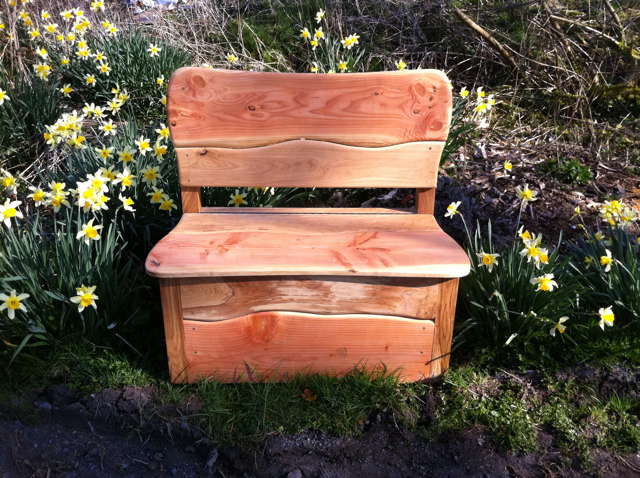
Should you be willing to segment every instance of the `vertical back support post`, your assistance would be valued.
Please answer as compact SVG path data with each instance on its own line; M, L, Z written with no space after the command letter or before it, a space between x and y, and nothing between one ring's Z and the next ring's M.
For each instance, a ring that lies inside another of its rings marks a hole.
M421 214L429 214L433 215L435 206L435 198L436 188L420 188L416 190L416 213Z
M181 186L181 197L182 203L183 213L197 213L201 212L201 187L195 187Z

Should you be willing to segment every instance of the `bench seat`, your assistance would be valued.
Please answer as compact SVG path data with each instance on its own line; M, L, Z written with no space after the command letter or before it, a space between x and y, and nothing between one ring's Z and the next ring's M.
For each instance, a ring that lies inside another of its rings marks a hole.
M396 211L368 213L351 212L341 213L285 212L267 210L246 212L240 209L232 212L186 213L176 227L154 247L147 259L146 268L151 275L161 278L180 278L222 276L329 275L456 278L469 273L469 262L466 254L459 245L442 231L432 215L404 214Z

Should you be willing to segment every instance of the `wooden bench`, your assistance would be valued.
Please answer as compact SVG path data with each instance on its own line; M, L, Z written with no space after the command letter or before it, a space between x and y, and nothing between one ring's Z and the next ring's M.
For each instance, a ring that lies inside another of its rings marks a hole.
M467 254L437 226L433 213L438 164L449 127L452 103L451 86L445 75L436 70L322 75L252 72L184 68L174 72L168 88L168 117L177 154L184 215L178 225L151 250L146 262L147 273L159 278L170 373L173 382L191 382L208 377L227 382L255 380L283 380L297 373L345 374L357 366L397 373L404 382L436 376L448 368L459 277L470 272ZM390 187L417 188L417 210L278 208L210 208L201 206L200 191L203 186L245 187Z

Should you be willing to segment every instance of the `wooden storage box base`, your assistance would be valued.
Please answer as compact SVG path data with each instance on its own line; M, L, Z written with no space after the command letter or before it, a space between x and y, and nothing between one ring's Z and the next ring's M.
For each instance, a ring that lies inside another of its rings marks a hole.
M342 376L357 367L398 375L401 381L414 381L438 375L448 367L458 279L434 279L326 276L322 277L296 276L262 278L235 277L191 279L161 279L160 283L170 372L172 382L190 382L210 378L224 382L285 380L299 373L316 373Z

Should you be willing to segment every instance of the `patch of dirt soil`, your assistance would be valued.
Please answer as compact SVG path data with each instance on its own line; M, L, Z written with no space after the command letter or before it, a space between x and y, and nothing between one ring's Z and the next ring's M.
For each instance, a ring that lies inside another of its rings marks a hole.
M399 428L390 417L383 414L376 416L362 435L356 438L337 437L314 431L290 435L272 435L260 446L252 450L217 445L206 438L201 431L180 419L181 411L153 402L154 387L128 387L121 390L107 389L87 397L79 397L63 386L55 386L15 403L11 409L0 410L0 474L3 478L42 477L78 478L83 477L255 477L400 477L417 476L444 477L579 477L594 476L579 470L578 464L552 447L552 438L541 433L539 439L543 452L519 456L497 451L479 426L433 442ZM636 477L640 468L640 456L621 456L597 449L593 454L596 476Z

